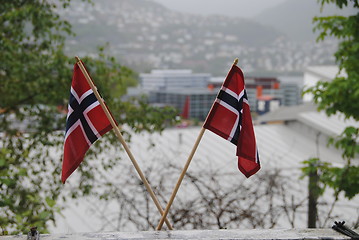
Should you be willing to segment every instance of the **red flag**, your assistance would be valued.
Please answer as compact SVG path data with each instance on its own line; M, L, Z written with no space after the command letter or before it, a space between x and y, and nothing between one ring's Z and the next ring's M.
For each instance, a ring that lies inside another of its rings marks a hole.
M231 142L237 146L238 166L239 169L247 178L256 173L260 168L260 164L250 110L244 83L244 78L241 69L235 65L233 65L228 74L221 88L204 124L204 127L225 139Z
M64 146L64 152L62 170L62 182L65 183L66 179L71 175L83 160L84 156L91 145L99 138L107 132L112 129L111 124L86 79L78 65L75 64L73 73L70 98L68 108Z

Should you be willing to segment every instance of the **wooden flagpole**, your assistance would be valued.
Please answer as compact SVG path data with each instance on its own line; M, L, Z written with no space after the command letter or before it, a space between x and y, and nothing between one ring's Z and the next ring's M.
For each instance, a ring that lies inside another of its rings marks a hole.
M162 227L165 219L173 202L176 195L183 179L191 162L191 161L198 146L205 131L205 128L202 127L200 132L195 143L189 156L183 169L175 187L170 198L169 202L168 202L164 212L162 215L162 217L156 229L157 230L161 230Z
M106 106L102 98L98 92L97 89L88 73L81 61L79 57L75 56L78 65L85 77L100 104L112 126L116 136L117 136L124 148L136 170L141 179L150 195L156 206L158 210L163 217L164 213L164 212L159 202L147 180L144 175L126 143L115 121ZM170 223L166 217L165 221L167 226L170 230L174 230L173 229Z
M187 171L193 157L202 138L205 131L205 129L202 125L202 127L195 143L189 156L183 169L175 187L170 198L169 202L168 202L164 212L162 215L162 217L156 229L157 230L161 230L161 229L166 218L170 208L172 204L180 186L183 179ZM238 63L238 59L237 57L234 61L233 65L235 65ZM213 106L214 105L212 105L211 110Z

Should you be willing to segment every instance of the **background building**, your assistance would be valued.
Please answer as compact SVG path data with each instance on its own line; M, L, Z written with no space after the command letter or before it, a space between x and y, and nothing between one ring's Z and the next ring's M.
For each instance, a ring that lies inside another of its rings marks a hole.
M211 107L218 92L218 89L212 90L205 88L188 88L190 89L183 88L178 89L174 89L151 91L151 98L154 102L158 103L162 103L176 107L184 118L192 118L200 120L204 120L206 117ZM184 114L187 108L188 115Z
M159 105L169 105L175 107L181 113L185 110L189 112L184 117L183 113L182 117L200 120L204 120L211 107L220 87L225 78L213 77L209 74L203 73L194 73L190 70L152 70L151 73L146 73L140 74L140 87L141 91L137 91L130 90L128 94L133 95L142 93L148 95L149 103ZM251 107L251 111L260 114L275 110L281 105L288 106L296 105L301 103L302 77L246 77L245 81L248 99Z
M206 88L210 79L211 75L202 73L192 73L192 70L153 70L148 74L144 73L140 74L140 82L141 86L145 89L152 90L161 90L179 88Z

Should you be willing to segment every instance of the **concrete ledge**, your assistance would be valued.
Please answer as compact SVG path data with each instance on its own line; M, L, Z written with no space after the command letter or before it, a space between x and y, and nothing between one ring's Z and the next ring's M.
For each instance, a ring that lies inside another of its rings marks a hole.
M40 234L40 240L63 240L67 239L84 240L91 240L96 239L107 240L142 239L245 239L266 240L270 239L293 240L325 239L338 240L350 239L350 238L331 229L270 229L266 230L258 229L252 230L187 230L165 231L153 231L131 232L119 232L97 233L85 233L63 234ZM23 235L19 236L0 236L0 240L15 240L26 239L27 235Z

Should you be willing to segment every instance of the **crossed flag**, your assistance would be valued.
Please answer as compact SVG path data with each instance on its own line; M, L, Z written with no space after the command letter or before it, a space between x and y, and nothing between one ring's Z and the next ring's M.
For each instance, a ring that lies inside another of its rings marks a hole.
M157 227L157 231L161 229L164 221L171 231L172 227L166 217L184 176L202 137L206 128L223 138L229 141L237 146L238 166L239 170L247 177L249 177L257 172L260 168L259 158L248 100L245 88L243 73L240 68L236 66L236 61L232 66L215 100L189 157L174 189L170 199L164 212L157 199L122 136L118 128L117 124L103 100L100 96L81 60L77 57L77 62L74 67L68 111L64 144L64 150L61 181L65 183L68 177L73 173L83 160L87 151L93 143L107 132L113 129L122 144L162 217Z

